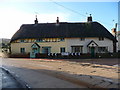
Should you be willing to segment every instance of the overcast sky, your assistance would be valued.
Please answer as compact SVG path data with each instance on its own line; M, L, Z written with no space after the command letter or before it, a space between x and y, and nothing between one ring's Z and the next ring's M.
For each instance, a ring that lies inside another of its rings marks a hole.
M97 2L94 1L96 0L86 0L83 2L80 0L74 0L74 3L73 0L44 0L44 3L43 0L0 0L0 12L1 10L0 19L0 38L11 38L15 32L19 29L22 24L33 24L35 19L35 15L37 14L38 19L39 23L47 23L55 22L57 17L59 17L61 23L62 22L86 22L87 20L87 16L89 16L89 14L92 14L93 20L99 22L104 26L111 32L111 28L113 28L115 23L118 23L118 0L105 0ZM105 1L107 2L104 2Z

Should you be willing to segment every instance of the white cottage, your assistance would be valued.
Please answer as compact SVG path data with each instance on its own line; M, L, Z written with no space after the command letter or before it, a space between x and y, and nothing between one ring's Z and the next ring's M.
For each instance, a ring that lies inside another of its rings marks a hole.
M38 21L36 17L35 24L23 24L20 28L13 36L11 39L11 50L12 54L19 53L61 53L65 52L74 53L98 53L113 52L114 46L113 47L113 42L116 42L116 39L114 37L104 26L97 22L93 22L92 20L92 16L89 16L87 20L87 22L75 22L77 23L69 22L59 22L59 18L57 18L56 23L38 23Z

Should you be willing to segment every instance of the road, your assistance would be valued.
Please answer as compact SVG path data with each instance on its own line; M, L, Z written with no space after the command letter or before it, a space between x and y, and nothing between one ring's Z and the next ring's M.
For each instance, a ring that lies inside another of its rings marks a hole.
M0 72L2 75L2 77L0 77L2 79L1 86L0 87L4 89L5 88L17 88L15 89L20 88L24 88L15 78L11 76L12 75L8 73L4 70L1 70Z
M55 75L57 73L56 71L52 71L45 69L45 67L50 68L51 68L51 66L43 65L39 63L35 63L34 65L34 62L32 60L28 59L29 60L20 59L0 58L0 63L1 61L2 67L3 67L7 69L11 72L12 72L12 74L17 76L19 79L23 81L27 84L32 88L86 88L86 86L76 84L72 82L70 82L60 77L60 78ZM42 68L43 66L44 68L44 69Z

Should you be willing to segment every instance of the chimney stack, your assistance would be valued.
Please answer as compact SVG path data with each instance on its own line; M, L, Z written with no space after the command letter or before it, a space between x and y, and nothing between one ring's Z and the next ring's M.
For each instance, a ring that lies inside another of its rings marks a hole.
M37 14L36 16L36 20L34 20L35 24L38 24Z
M91 13L90 15L87 19L87 22L92 22L92 18Z
M56 24L59 24L59 17L57 17Z

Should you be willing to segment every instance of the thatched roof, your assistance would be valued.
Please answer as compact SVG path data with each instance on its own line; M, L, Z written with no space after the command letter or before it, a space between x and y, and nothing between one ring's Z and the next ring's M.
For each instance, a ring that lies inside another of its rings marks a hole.
M30 24L23 24L20 28L13 36L11 39L11 42L18 39L23 39L38 38L68 38L83 37L104 37L114 41L116 41L116 39L114 37L104 26L97 22L93 22L79 23L74 23L62 22L58 24L54 23L46 23Z

